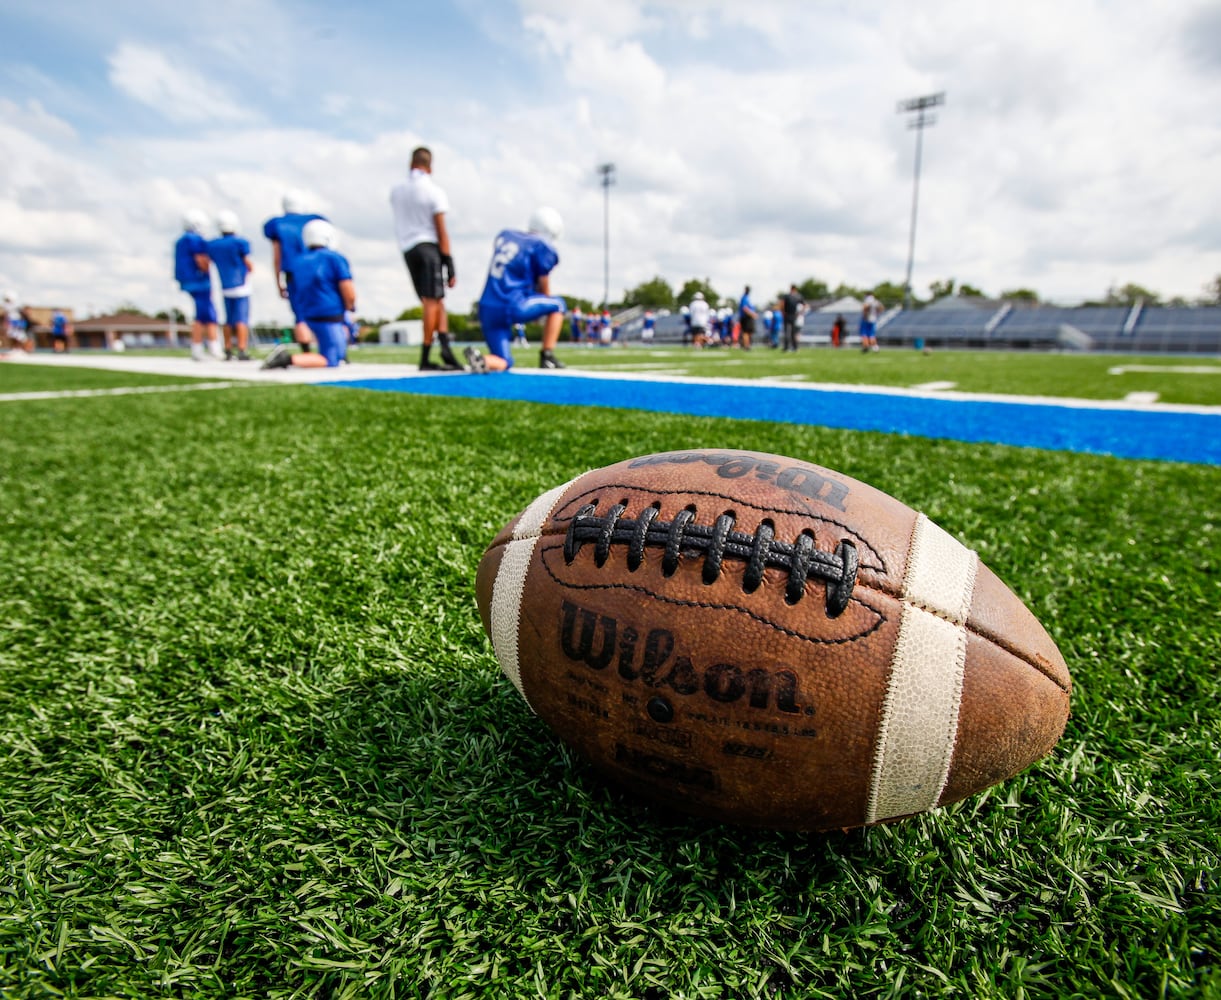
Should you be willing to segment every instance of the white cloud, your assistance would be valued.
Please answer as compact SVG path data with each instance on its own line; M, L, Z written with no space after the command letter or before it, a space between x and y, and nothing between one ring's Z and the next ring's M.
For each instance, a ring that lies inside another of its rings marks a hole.
M186 63L181 56L173 58L156 48L133 42L122 42L107 58L110 82L121 92L158 112L173 123L248 122L257 118L251 111L230 97L226 86L214 79L210 79Z
M948 99L925 143L914 285L952 276L992 292L1024 285L1065 301L1103 293L1110 282L1136 281L1167 294L1193 296L1221 267L1221 121L1221 66L1198 40L1219 30L1206 5L1173 5L1155 16L1135 0L1117 0L1104 10L1086 0L975 3L930 0L915 12L887 4L835 7L778 0L717 0L697 5L604 0L521 0L517 8L457 5L468 14L434 42L452 46L452 76L419 77L411 49L395 38L311 36L310 17L293 19L270 0L244 16L280 41L270 64L251 65L257 42L203 31L196 39L200 70L178 56L172 36L122 29L143 40L98 42L116 91L160 112L163 130L93 130L46 102L0 100L0 143L22 155L0 159L0 277L41 300L57 294L80 306L132 299L154 310L182 302L166 263L183 208L235 209L255 249L255 318L287 319L268 272L270 253L260 231L286 187L305 189L338 226L365 313L388 316L416 302L392 238L387 194L420 141L434 148L437 179L448 191L460 283L450 301L461 312L478 296L492 238L505 225L522 225L537 203L554 204L567 219L556 290L597 300L602 294L603 196L594 167L607 159L618 165L611 194L611 295L660 273L676 285L704 275L727 294L749 283L764 294L810 275L859 285L902 280L906 257L915 135L895 109L898 99L944 88ZM479 65L463 60L474 24L501 46ZM330 56L367 48L359 66ZM451 98L456 79L477 83ZM300 116L286 122L284 94Z

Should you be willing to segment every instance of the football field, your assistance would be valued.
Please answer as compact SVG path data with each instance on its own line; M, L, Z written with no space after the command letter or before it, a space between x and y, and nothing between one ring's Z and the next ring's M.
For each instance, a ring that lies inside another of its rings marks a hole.
M564 381L532 376L429 376L429 392L291 383L297 372L235 378L233 365L116 364L112 369L0 362L0 996L71 997L1221 997L1221 470L1209 456L1216 440L1182 441L1184 461L961 439L948 427L918 434L780 419L744 408L737 417L625 406L633 380L667 386L670 396L724 377L757 388L816 383L901 389L917 400L942 394L1067 397L1120 406L1090 412L1221 415L1221 379L1170 359L566 349L571 368L615 377L611 393L564 404L539 399L486 398L515 379L525 385ZM975 551L1029 605L1059 645L1073 674L1072 718L1052 755L1019 776L961 803L899 823L843 833L794 835L724 826L669 813L608 784L553 737L501 674L485 639L474 600L474 574L483 550L504 523L541 493L581 472L635 455L693 448L736 448L793 455L863 479L926 514ZM374 380L377 365L409 382L414 352L361 351L350 381Z

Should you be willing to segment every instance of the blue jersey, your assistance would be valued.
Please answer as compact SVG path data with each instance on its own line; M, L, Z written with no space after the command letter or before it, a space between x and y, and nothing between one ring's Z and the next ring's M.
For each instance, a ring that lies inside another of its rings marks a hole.
M282 272L293 275L296 260L305 252L302 231L306 223L316 219L324 219L322 215L312 214L291 213L267 220L262 231L265 237L280 244L281 252L280 264Z
M222 289L231 289L243 287L246 283L248 271L245 260L250 255L250 245L248 241L233 234L228 234L208 242L207 253L216 266L220 280Z
M335 322L343 322L346 308L339 290L339 282L352 278L348 261L344 256L327 248L318 247L307 251L297 259L294 274L295 292L301 315L307 320L330 319Z
M748 310L754 310L753 304L750 299L749 294L744 293L739 301L738 310L738 316L740 317L749 315Z
M555 249L537 234L505 229L496 238L488 275L479 304L493 313L510 314L524 299L537 294L538 279L548 274L557 266L559 259Z
M198 268L195 258L197 254L207 255L207 243L202 236L192 232L184 232L175 243L175 278L183 290L189 292L211 292L211 275L210 270Z
M58 337L66 335L66 327L67 323L65 315L61 311L57 311L53 314L52 323L52 332L54 336Z

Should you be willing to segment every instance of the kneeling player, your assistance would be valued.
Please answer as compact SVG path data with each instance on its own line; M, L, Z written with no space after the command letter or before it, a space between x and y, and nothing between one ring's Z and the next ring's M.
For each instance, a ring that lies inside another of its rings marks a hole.
M550 294L550 274L559 260L554 244L562 235L563 221L556 209L541 207L531 216L527 231L503 230L496 238L487 280L479 304L479 318L490 354L485 355L475 348L467 348L465 355L474 372L504 371L513 366L511 347L513 325L542 319L543 325L540 367L550 369L565 367L554 355L567 306L563 299Z
M347 259L330 248L334 240L334 227L326 220L316 219L305 224L301 234L307 251L296 260L294 272L295 297L305 321L318 346L318 353L290 353L287 345L277 345L264 362L263 368L309 367L336 367L345 361L350 330L345 313L355 309L356 293Z

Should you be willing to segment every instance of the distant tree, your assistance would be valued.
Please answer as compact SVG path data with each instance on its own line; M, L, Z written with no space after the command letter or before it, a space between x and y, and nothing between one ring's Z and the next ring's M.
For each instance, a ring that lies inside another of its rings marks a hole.
M151 315L132 302L125 300L118 304L114 309L114 314L132 314L152 318L156 318Z
M880 283L872 289L874 295L885 307L890 308L904 302L904 286L889 281Z
M980 289L965 283L958 287L957 295L962 298L982 298L986 297Z
M691 278L684 283L676 298L676 302L678 306L688 305L697 291L702 292L710 307L717 308L720 303L720 298L711 285L709 278L701 279Z
M154 316L154 318L173 322L177 324L185 324L187 321L185 314L181 309L175 308L171 308L157 312Z
M588 314L596 311L600 311L600 303L594 303L592 300L569 296L565 296L566 302L570 310L578 308L584 313Z
M404 310L396 316L396 321L421 320L423 311L421 306L416 306ZM471 309L477 316L477 305Z
M937 299L953 295L956 287L956 281L953 277L948 279L940 280L931 282L929 286L931 297Z
M669 283L660 276L656 276L652 279L624 292L623 303L627 306L639 306L660 309L673 309L675 305L675 294Z
M807 302L821 301L833 297L827 283L814 277L809 277L798 284L798 291ZM786 287L780 294L787 294L788 290Z
M1153 292L1135 283L1128 283L1120 287L1113 286L1108 289L1105 301L1105 305L1116 306L1129 306L1141 301L1149 305L1159 304L1160 300L1158 293Z
M863 299L865 294L864 290L841 283L829 294L832 299L838 299L851 297L859 299Z
M1204 289L1205 296L1201 304L1221 305L1221 274L1218 274L1209 282L1205 284Z
M1039 295L1034 290L1025 288L1018 288L1004 291L999 295L1002 300L1019 302L1031 304L1038 304L1040 301Z

